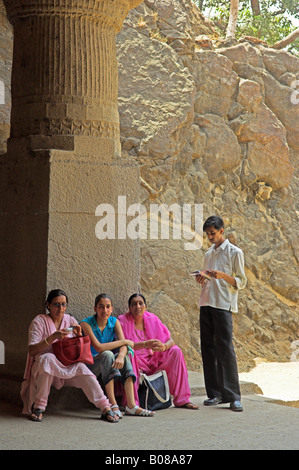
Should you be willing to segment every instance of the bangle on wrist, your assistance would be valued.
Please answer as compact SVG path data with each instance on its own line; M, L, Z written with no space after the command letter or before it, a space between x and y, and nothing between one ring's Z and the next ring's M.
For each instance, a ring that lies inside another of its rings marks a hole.
M166 351L168 349L166 344L164 343L165 348L164 351Z
M47 345L50 345L47 340L47 338L44 339L44 340Z

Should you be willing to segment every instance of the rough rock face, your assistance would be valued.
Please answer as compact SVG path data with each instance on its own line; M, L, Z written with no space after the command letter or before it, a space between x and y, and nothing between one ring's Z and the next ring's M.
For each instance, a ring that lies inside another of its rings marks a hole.
M119 105L123 156L134 156L140 165L142 184L142 202L150 213L150 204L192 204L203 204L203 218L215 213L224 216L227 237L244 250L248 285L239 295L239 314L234 317L236 350L240 366L245 369L257 355L269 360L290 360L290 343L298 338L298 306L299 294L298 271L299 252L298 233L298 215L299 105L294 104L294 81L299 79L299 59L283 51L274 51L261 44L253 45L249 42L236 42L230 47L212 47L215 31L190 0L146 0L131 12L117 40L119 67ZM189 368L197 369L201 363L199 343L198 306L199 288L188 272L201 267L207 244L204 239L202 250L184 250L184 241L170 238L153 240L149 235L142 242L142 291L147 296L149 309L159 315L169 327L175 339L184 351Z

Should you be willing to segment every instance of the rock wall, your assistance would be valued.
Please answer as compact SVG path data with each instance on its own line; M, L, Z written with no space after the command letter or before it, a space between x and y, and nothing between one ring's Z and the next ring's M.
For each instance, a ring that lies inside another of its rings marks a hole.
M130 13L118 38L119 82L119 105L123 156L134 156L140 165L143 201L149 215L150 204L203 204L204 218L215 213L224 216L227 237L244 250L248 285L240 294L240 312L234 318L235 343L240 367L245 370L256 356L275 361L289 360L291 355L290 345L298 336L298 307L299 293L298 272L299 246L297 237L299 200L298 193L299 123L299 105L294 104L294 81L299 78L299 59L283 51L276 51L248 40L234 41L229 45L218 38L212 26L189 0L147 0ZM198 309L199 287L187 273L202 266L204 252L208 246L205 240L201 250L185 251L182 240L153 240L148 236L142 243L142 289L148 300L149 307L169 326L175 339L184 351L190 369L200 368Z
M298 239L299 181L299 106L292 103L294 80L299 79L299 60L286 52L274 50L247 40L229 43L218 38L210 22L205 19L190 0L145 0L143 4L132 11L117 39L119 70L119 106L123 157L135 158L140 165L142 202L149 211L150 204L203 204L204 218L215 213L224 216L227 237L244 250L248 285L240 294L239 314L234 317L236 350L240 368L245 370L258 355L266 360L289 360L291 355L290 344L298 339L298 302L299 294L298 271L299 247ZM184 240L154 240L148 237L142 241L141 266L142 276L141 285L151 311L156 312L169 327L175 340L183 349L189 368L195 370L201 366L198 315L199 287L188 273L202 266L204 253L208 246L205 239L201 250L188 251L184 249ZM6 18L3 6L0 1L1 29L0 33L1 77L6 86L6 104L0 107L0 152L5 153L9 127L11 58L12 54L12 29Z

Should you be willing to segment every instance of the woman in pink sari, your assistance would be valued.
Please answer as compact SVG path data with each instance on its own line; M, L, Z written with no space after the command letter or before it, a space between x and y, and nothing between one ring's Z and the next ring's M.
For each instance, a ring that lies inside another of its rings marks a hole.
M96 377L84 363L80 362L65 366L57 359L52 350L52 343L67 336L81 336L81 327L73 317L65 313L68 302L67 296L61 289L50 291L46 303L49 314L41 314L34 318L29 329L28 353L24 379L21 388L21 397L24 405L23 414L29 414L32 421L40 422L47 405L50 389L52 385L59 389L65 385L81 388L89 400L102 411L102 419L111 422L118 422L118 419L111 410L110 404L98 382ZM72 333L66 330L70 327L74 327Z
M132 359L132 366L137 379L134 384L135 399L138 404L138 391L140 371L148 375L152 375L158 370L165 370L169 381L170 392L173 397L173 404L177 407L183 407L194 410L199 408L198 406L190 402L190 389L188 381L188 374L183 354L180 348L174 344L169 331L156 315L145 310L146 308L146 301L143 295L139 294L133 294L129 299L129 312L118 317L121 324L125 338L134 341L134 356Z

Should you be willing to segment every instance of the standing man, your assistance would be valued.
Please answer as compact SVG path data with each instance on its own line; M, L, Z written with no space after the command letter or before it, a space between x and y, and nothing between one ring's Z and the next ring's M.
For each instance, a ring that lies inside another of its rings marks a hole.
M196 276L196 281L202 285L202 291L200 297L200 334L205 383L208 399L204 401L204 405L211 406L221 403L230 403L230 409L234 411L243 411L240 390L236 357L233 344L233 327L232 314L238 311L237 304L238 290L245 287L247 281L244 270L244 256L242 250L229 242L224 236L224 222L219 216L211 216L204 222L203 229L212 245L205 255L204 270L211 277L210 281L201 275Z

